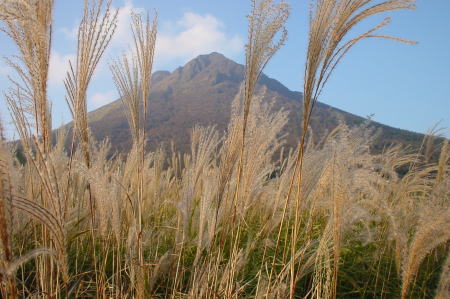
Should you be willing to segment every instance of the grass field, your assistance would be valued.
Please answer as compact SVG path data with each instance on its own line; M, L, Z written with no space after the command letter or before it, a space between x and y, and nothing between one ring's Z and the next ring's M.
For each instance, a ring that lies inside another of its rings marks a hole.
M196 126L191 132L191 153L183 155L165 150L145 151L148 138L144 123L153 116L148 106L158 16L134 14L132 20L134 41L132 54L110 61L110 69L127 113L133 144L131 152L110 156L108 139L97 141L92 138L87 117L86 94L92 76L115 31L118 13L102 0L86 1L78 33L78 53L65 80L68 104L74 119L74 136L59 130L55 143L52 137L51 104L47 96L48 67L51 48L53 0L5 0L0 3L0 16L4 31L18 46L18 56L6 59L19 78L5 95L20 139L23 156L18 160L16 147L2 137L0 143L0 289L3 298L449 298L450 276L449 240L450 236L450 150L446 138L436 148L433 133L427 136L418 151L394 145L378 154L371 154L369 148L376 135L364 124L356 128L342 124L319 140L308 127L312 111L330 75L351 47L366 38L385 38L408 43L413 43L396 37L377 35L376 31L389 23L388 19L359 35L349 36L360 21L379 13L414 8L414 1L404 0L377 1L369 0L314 0L312 5L304 89L302 126L297 148L285 148L282 131L287 122L287 114L262 101L264 90L257 92L255 86L265 65L286 41L287 33L284 26L289 16L289 5L283 1L252 0L248 20L248 41L246 45L245 77L240 91L233 100L231 120L224 134L213 127ZM430 159L432 150L440 152L438 161Z

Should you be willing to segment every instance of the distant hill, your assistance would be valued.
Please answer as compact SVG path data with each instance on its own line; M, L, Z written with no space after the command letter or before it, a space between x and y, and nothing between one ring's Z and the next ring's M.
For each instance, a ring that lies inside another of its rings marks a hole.
M206 125L216 125L219 130L225 130L229 120L231 103L238 91L244 75L244 66L237 63L216 52L206 55L201 55L171 73L167 71L158 71L153 74L151 91L149 103L149 120L147 127L149 142L149 149L154 149L162 143L168 145L172 140L177 149L183 152L189 148L190 140L190 130L195 124ZM109 137L114 150L125 151L131 147L131 137L122 102L118 100L89 113L90 125L94 137L98 140ZM289 111L289 122L286 128L288 145L296 145L301 125L302 101L302 93L290 90L276 80L262 74L257 88L266 87L266 98L275 100L275 108L283 108ZM350 126L361 124L366 119L318 102L312 117L311 124L314 134L322 136L338 125L339 120L343 120ZM382 131L372 150L379 151L385 146L394 142L418 147L424 135L390 127L379 123L373 122L371 126Z

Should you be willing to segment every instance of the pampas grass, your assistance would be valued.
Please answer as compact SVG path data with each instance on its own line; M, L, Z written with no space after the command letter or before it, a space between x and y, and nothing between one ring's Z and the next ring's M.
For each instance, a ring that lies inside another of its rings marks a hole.
M86 92L93 74L115 30L117 14L106 1L86 2L78 34L77 59L66 78L67 99L74 118L71 146L66 150L67 133L60 131L54 143L50 141L51 116L46 93L47 68L39 65L47 61L51 37L51 1L42 0L30 1L5 1L0 4L0 17L5 23L5 30L19 46L24 64L10 63L24 82L12 82L13 87L6 95L26 158L22 164L16 159L13 144L0 139L0 287L2 297L107 298L354 298L356 292L368 297L387 298L445 297L448 293L449 188L448 139L442 144L439 162L429 160L432 143L425 141L426 152L412 152L395 144L378 155L368 151L375 135L366 124L352 128L342 123L324 138L318 140L308 126L315 103L335 67L353 45L365 38L376 37L403 40L375 34L387 21L353 38L346 37L351 29L367 17L392 10L413 8L413 1L318 0L313 2L304 86L303 125L297 148L285 149L284 128L288 120L288 112L276 109L269 89L258 87L257 82L264 67L286 40L285 26L290 8L284 1L254 0L249 17L249 38L246 48L246 74L240 90L233 100L229 125L224 133L213 127L196 126L192 129L190 151L182 155L173 150L171 154L162 149L149 152L146 147L148 119L153 115L149 109L151 74L156 40L157 17L132 14L133 44L131 54L111 61L110 68L128 118L133 147L128 153L111 154L108 140L96 141L90 137L86 101ZM409 166L408 173L400 175L397 169Z
M110 64L110 68L112 75L120 96L126 108L126 113L133 140L132 154L128 155L130 159L135 153L137 160L137 164L134 170L135 181L131 181L131 192L135 193L133 197L133 214L135 222L130 229L128 236L128 240L129 246L136 246L136 250L131 250L130 255L131 259L132 279L136 289L136 298L142 298L146 297L145 282L144 261L142 243L142 235L144 195L144 177L143 172L145 160L146 138L146 124L148 120L148 104L150 92L151 75L152 69L156 38L157 26L157 15L150 24L149 15L148 11L145 23L140 14L132 13L132 29L134 41L134 46L131 59L124 55L121 60L117 60Z
M82 19L78 31L78 43L76 61L74 66L71 61L69 71L64 82L67 92L67 101L74 120L74 134L79 136L81 146L83 150L85 162L89 168L90 162L89 142L90 136L87 115L87 105L86 101L88 86L98 64L113 35L117 25L117 17L118 11L111 10L111 0L107 1L105 6L103 0L94 0L93 2L85 0Z
M40 136L43 144L44 153L49 153L51 145L51 131L52 127L51 118L51 105L47 97L47 84L49 65L52 28L52 18L53 0L41 0L32 2L24 1L19 1L15 3L8 1L0 5L0 9L5 26L2 29L18 47L20 54L14 60L7 58L6 62L17 74L19 81L11 80L12 85L11 92L16 93L14 104L21 106L18 112L30 115L33 122L34 132L36 136Z
M389 24L390 19L386 18L382 23L361 34L345 40L350 30L363 20L380 13L401 9L412 9L415 1L403 0L394 0L381 2L361 0L317 0L312 3L310 15L310 27L304 79L303 102L303 121L298 154L293 176L298 180L295 199L296 203L295 208L296 212L293 226L291 256L295 255L300 223L301 187L304 152L307 131L313 109L327 81L338 64L351 48L363 39L371 37L390 39L410 43L409 41L389 36L374 34L377 30ZM295 265L292 264L291 271L290 298L294 297L295 287L294 283L296 274ZM293 181L292 181L286 201L288 201L292 189Z
M450 254L448 254L446 259L443 265L438 287L437 289L435 298L437 299L441 299L448 298L450 294Z

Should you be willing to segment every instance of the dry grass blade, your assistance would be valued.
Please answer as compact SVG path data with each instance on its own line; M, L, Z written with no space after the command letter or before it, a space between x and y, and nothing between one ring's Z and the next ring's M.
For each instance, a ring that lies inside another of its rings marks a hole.
M273 56L282 46L285 42L287 38L287 31L284 27L289 16L290 6L283 1L265 0L252 0L252 9L248 19L248 41L245 47L246 56L245 67L244 82L241 106L242 108L239 116L242 120L240 126L241 133L236 136L240 138L236 141L239 148L236 190L232 200L235 206L239 195L244 163L245 141L247 133L247 127L252 99L254 95L257 82L265 66ZM237 208L234 207L234 215ZM236 247L233 252L237 252ZM242 96L239 92L238 96Z
M12 261L8 268L3 269L2 274L11 277L13 277L20 266L32 259L37 257L41 255L47 255L52 257L57 258L57 254L53 251L49 249L41 248L30 251L30 252L27 253Z
M299 213L300 205L302 173L304 150L309 123L314 106L327 81L338 64L351 48L361 40L365 38L373 37L386 38L411 43L402 39L374 34L377 30L389 24L388 18L378 25L355 37L345 40L350 31L360 22L374 15L393 10L414 8L414 0L392 0L380 2L369 0L315 0L312 4L308 45L304 79L302 133L300 139L300 145L291 183L286 201L288 201L291 193L294 177L297 177L297 186L295 201L295 217L291 245L291 256L295 255L300 221ZM295 288L294 284L296 273L292 263L291 276L291 288L290 297L293 298Z
M64 237L63 227L50 211L36 203L23 198L13 197L11 202L13 207L17 209L21 210L25 212L31 216L37 219L43 224L48 227L51 232L53 233L55 242L59 250L63 251L65 250Z
M20 137L22 145L26 151L31 151L31 146L32 126L28 120L27 110L22 97L19 91L14 90L10 90L8 94L5 95L5 98L10 110L13 121L17 131Z
M6 163L7 156L5 155L5 151L3 143L3 135L2 131L1 122L0 123L0 238L2 243L5 260L10 262L11 258L11 250L9 244L9 237L7 218L7 206L12 196L11 191L11 183Z
M133 144L136 145L144 140L148 111L148 105L152 70L155 47L157 28L157 14L150 24L148 11L145 23L140 14L132 13L132 28L134 44L133 55L130 59L125 55L119 60L114 61L110 64L110 68L112 75L120 96L126 107L127 116L133 138Z
M390 20L389 18L384 19L380 24L361 34L346 40L345 39L351 30L362 21L374 15L390 11L402 9L413 9L415 0L392 0L380 2L372 0L315 0L312 8L311 15L307 59L305 71L304 92L304 109L305 119L303 120L304 124L308 124L312 109L331 74L337 65L350 49L360 41L365 38L375 37L386 38L403 42L412 43L413 42L394 37L382 35L375 35L374 32L389 24Z
M75 67L70 63L70 69L64 82L67 92L67 101L74 119L74 133L78 134L83 152L86 165L90 166L89 140L90 138L88 125L86 95L90 81L99 62L108 45L111 40L117 26L117 20L118 10L111 10L111 0L108 1L105 6L103 0L93 0L93 2L85 0L83 15L78 31L78 45L76 62Z
M289 5L283 1L277 2L273 0L252 0L252 10L248 18L249 27L248 30L248 41L245 48L246 54L245 70L244 103L244 119L248 117L251 102L259 76L268 62L272 57L280 48L285 42L287 38L287 31L284 26L289 16ZM277 41L277 36L281 31L281 35ZM245 130L245 120L244 122L244 132Z
M0 0L0 17L6 25L4 29L19 46L19 58L7 60L19 77L5 96L21 139L21 152L13 152L14 142L5 142L0 126L0 297L157 298L334 298L351 296L356 290L365 296L381 298L393 293L416 298L436 293L436 298L447 298L449 290L449 162L448 139L443 142L439 163L434 162L437 140L424 140L425 155L413 154L396 145L376 155L370 151L375 136L367 123L355 128L341 124L325 137L316 139L308 125L314 105L334 69L351 48L364 38L385 38L403 41L377 32L389 19L355 37L348 37L360 22L371 16L392 10L413 8L413 0L315 0L312 9L304 88L303 126L298 147L284 152L289 114L271 101L277 91L271 85L257 84L263 68L286 40L285 24L289 14L289 5L282 0L254 0L250 15L244 80L232 104L230 122L224 135L218 128L193 126L190 153L166 155L162 149L147 152L145 135L148 127L151 79L157 29L157 17L132 12L131 25L133 39L130 53L111 62L110 68L127 115L133 143L131 151L110 157L109 141L98 142L89 137L86 93L96 68L115 30L118 16L108 0L86 0L78 35L77 57L66 77L67 100L74 117L71 153L65 153L66 136L60 135L52 147L47 132L51 126L50 104L46 99L47 66L51 31L51 0ZM156 95L169 85L180 81L158 81ZM221 71L208 65L207 79L215 79L210 70ZM441 278L435 274L443 260Z
M412 240L406 257L402 266L402 284L401 297L406 299L412 282L424 258L433 250L440 245L446 243L450 238L450 208L448 207L442 209L438 212L425 207L423 207L424 210L420 225Z
M52 234L53 238L52 239L54 243L57 250L57 254L58 262L64 281L68 281L68 275L66 251L65 234L64 229L61 224L53 215L49 210L43 207L38 204L28 200L14 196L11 202L12 207L25 212L29 215L38 220L49 229ZM21 261L22 259L17 260Z
M149 12L147 11L145 24L140 14L132 13L132 28L135 47L135 53L138 64L140 76L140 87L142 92L143 112L144 110L141 126L145 131L145 123L147 119L149 94L150 90L151 78L153 63L155 48L157 29L157 24L158 20L156 11L152 23L150 23Z
M450 252L449 252L445 261L443 265L441 274L436 294L435 299L445 299L450 297Z
M141 126L140 105L139 76L139 71L136 63L136 59L132 57L131 62L124 54L122 58L123 59L114 61L110 65L110 69L121 100L126 107L125 111L126 113L132 136L134 145L139 144Z
M35 123L35 134L42 137L42 141L44 145L44 152L49 153L51 145L51 122L50 103L47 97L47 86L52 28L52 16L53 0L39 0L31 2L23 1L19 1L15 3L8 1L0 4L0 18L6 25L2 30L10 37L20 50L20 54L16 60L7 59L7 63L15 70L21 82L12 80L14 91L18 93L22 101L21 105L32 115Z
M136 292L135 296L138 298L144 298L146 293L145 286L144 261L142 245L142 215L144 195L144 176L143 171L145 160L145 150L146 126L148 111L148 103L150 91L151 76L155 47L157 28L157 15L151 24L148 11L145 23L142 19L142 16L133 12L132 15L132 29L134 41L133 55L131 60L124 55L121 60L113 61L110 66L114 81L119 92L122 101L126 107L126 113L133 139L133 145L132 152L127 158L131 160L137 157L137 167L134 168L135 179L130 182L130 187L135 195L133 197L133 229L130 229L128 239L129 245L130 265L132 274L131 279Z
M285 42L287 38L287 31L284 26L289 16L290 5L283 1L267 0L252 0L252 10L248 18L248 41L245 47L246 56L244 82L243 99L242 120L242 132L240 153L238 175L238 187L240 178L242 174L244 147L247 125L252 99L254 95L257 82L264 68L272 57L281 47ZM277 39L277 34L281 34L279 38Z
M12 187L11 180L7 163L7 156L4 144L3 129L2 124L0 119L0 240L2 246L0 252L0 268L8 268L12 262L12 252L10 228L11 221L8 221L8 215L11 211ZM7 277L0 277L0 294L4 297L8 297L17 298L17 290L14 278L6 276Z
M450 159L449 139L445 139L441 149L440 157L439 158L437 175L436 180L436 185L442 182L448 177L449 171L449 167L448 162Z

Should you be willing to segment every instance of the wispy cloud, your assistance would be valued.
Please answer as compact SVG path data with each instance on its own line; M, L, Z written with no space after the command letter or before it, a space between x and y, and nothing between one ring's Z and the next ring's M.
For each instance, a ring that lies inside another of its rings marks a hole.
M97 92L88 98L88 102L90 109L95 109L112 102L115 100L117 100L118 96L115 90L106 90L108 91L101 92Z
M129 48L129 47L133 41L132 33L131 28L131 16L133 12L137 13L141 13L145 11L143 8L137 7L134 6L132 0L126 0L123 6L118 8L118 14L117 27L113 38L111 42L111 47L116 49L112 50L123 50Z
M164 26L159 25L156 46L156 63L163 67L174 62L179 63L183 63L199 55L215 51L220 52L228 56L235 56L243 51L244 41L239 35L230 35L226 33L225 26L219 19L212 15L208 14L203 15L190 12L185 12L180 19L172 21L164 21ZM133 42L130 24L132 12L143 13L145 9L134 6L132 1L125 1L125 4L119 8L118 15L118 24L115 35L111 43L110 54L116 55L122 51L129 51L130 46Z
M131 0L125 0L123 6L119 7L112 7L118 10L117 26L114 34L105 53L96 68L94 74L94 78L98 76L103 77L106 75L111 75L105 70L108 70L107 63L108 61L125 53L127 56L131 55L130 47L133 41L132 33L130 25L132 12L140 13L145 10L134 6ZM80 20L74 24L74 27L70 28L64 27L58 30L64 37L76 45L77 41L78 28ZM64 61L70 59L73 64L74 62L75 55L71 54L62 56L55 52L53 65L66 64ZM54 78L58 78L56 69Z
M159 28L157 37L155 62L157 66L163 68L175 64L182 64L199 55L216 51L232 57L242 53L244 44L242 37L236 34L230 34L226 32L225 25L217 18L210 14L199 14L191 12L186 12L177 20L160 20ZM131 29L130 25L132 12L140 13L145 12L144 8L134 6L132 0L126 0L122 6L118 8L118 22L115 34L111 42L107 52L106 57L115 57L124 52L130 55L130 47L133 42ZM69 29L65 28L61 30L68 38L76 40L76 28Z
M179 19L171 20L160 20L156 44L155 69L169 69L177 65L182 64L199 55L216 51L232 57L243 52L244 41L240 36L227 33L225 26L219 19L210 14L198 14L191 12L186 12ZM107 50L96 69L94 76L96 82L93 86L92 95L88 99L89 108L94 109L111 102L118 98L115 90L107 90L114 89L107 63L113 59L122 55L131 55L131 47L133 43L133 37L130 24L132 12L143 13L145 9L134 5L132 0L125 0L122 6L118 7L118 22L115 34ZM63 86L63 81L69 66L69 59L75 64L75 54L65 54L62 50L51 52L49 81L51 89ZM72 28L63 28L59 30L66 38L76 44L78 23ZM96 84L102 85L105 91L100 92Z
M237 35L228 35L225 31L224 25L220 20L213 16L208 14L204 15L188 12L183 15L181 19L169 25L176 32L161 32L158 36L156 46L156 61L160 64L167 62L174 61L185 62L193 57L215 51L220 52L228 56L233 56L242 52L244 43L243 39Z
M58 51L53 51L50 56L49 77L49 82L50 88L62 86L63 85L63 81L66 76L66 74L69 69L69 59L73 64L75 59L75 54L71 54L61 55Z
M63 27L56 31L59 33L62 33L66 38L67 39L71 41L75 41L77 39L78 29L78 25L80 22L81 21L77 21L75 26L71 28Z

